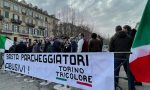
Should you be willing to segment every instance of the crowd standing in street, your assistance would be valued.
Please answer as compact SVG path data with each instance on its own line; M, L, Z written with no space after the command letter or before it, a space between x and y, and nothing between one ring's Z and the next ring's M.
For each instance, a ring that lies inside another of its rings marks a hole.
M76 53L89 52L100 52L104 51L102 50L104 42L103 38L95 33L93 33L91 34L91 38L87 39L83 38L85 37L83 33L80 33L78 36L74 37L55 37L52 39L46 38L44 41L40 40L34 40L34 42L32 43L26 42L22 40L18 41L20 42L15 42L13 46L6 52L13 53L62 53L73 53L78 52ZM112 52L130 52L131 47L136 33L136 30L131 28L129 25L122 26L118 25L115 29L115 33L110 40L109 45L109 51ZM128 65L129 64L122 59L129 59L129 54L121 53L115 53L114 58L114 62L115 76L119 76L120 67L118 68L119 65L122 64L126 73L127 73ZM131 77L129 78L131 81L132 90L135 90L135 82L134 78L130 71ZM119 79L115 77L115 83L117 84L119 83ZM136 82L136 84L138 84L142 85L142 83L138 82Z

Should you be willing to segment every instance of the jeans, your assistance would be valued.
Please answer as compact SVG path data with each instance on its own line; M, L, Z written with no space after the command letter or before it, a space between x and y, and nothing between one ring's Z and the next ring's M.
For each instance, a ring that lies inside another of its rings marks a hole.
M115 59L114 68L115 69L115 72L114 73L115 75L114 76L119 76L119 72L120 72L120 67L119 67L121 64L123 64L124 69L129 80L130 80L130 84L129 84L131 89L131 90L135 90L134 78L133 75L131 74L130 70L128 71L128 66L129 66L128 63L126 60L118 60L118 59ZM118 77L115 77L115 83L118 84L119 81L119 78ZM128 60L128 59L127 59ZM129 82L128 82L129 83ZM116 87L116 86L115 87Z

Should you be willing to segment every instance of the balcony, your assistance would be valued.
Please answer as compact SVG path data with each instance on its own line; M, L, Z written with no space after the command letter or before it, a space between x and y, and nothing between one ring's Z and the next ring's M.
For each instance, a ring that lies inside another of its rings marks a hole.
M1 14L0 16L0 20L1 22L4 18Z
M21 25L22 21L18 19L11 19L11 21L12 23Z
M21 13L24 15L26 15L26 13L24 12Z
M10 10L10 7L6 6L4 6L4 8Z
M31 23L26 23L27 26L30 27L34 28L35 26L35 24Z
M35 19L39 19L39 17L35 17Z
M13 32L12 30L4 29L3 30L2 28L1 33L10 34L14 33Z
M39 26L39 29L44 30L45 30L45 27L41 26Z
M28 31L24 30L22 30L18 33L22 36L29 36L29 35Z

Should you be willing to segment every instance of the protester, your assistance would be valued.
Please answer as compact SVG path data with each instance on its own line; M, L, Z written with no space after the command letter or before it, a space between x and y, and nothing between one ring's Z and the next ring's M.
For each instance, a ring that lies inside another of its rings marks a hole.
M16 52L16 48L17 44L15 42L14 45L11 46L8 52L11 53L15 53Z
M19 44L16 46L15 53L26 53L27 49L27 47L23 41L22 39Z
M32 53L37 53L37 47L38 49L37 44L38 44L37 40L34 40L33 44Z
M121 52L119 53L115 53L115 57L114 55L115 61L115 65L114 69L115 67L115 81L118 85L118 79L119 81L118 77L116 77L117 76L119 76L120 67L119 67L122 63L124 68L124 69L127 75L128 62L125 62L124 59L128 60L129 58L129 54L125 54L124 52L130 52L130 49L132 44L132 40L129 36L127 30L128 29L120 30L123 29L119 26L117 26L116 29L116 33L111 39L109 46L109 51L112 52ZM131 87L132 89L130 90L135 90L134 79L131 74L131 77L129 78L131 81L131 85L132 83Z
M69 37L63 37L63 41L61 43L62 52L71 52L71 48L70 44Z
M69 39L71 40L70 41L71 45L70 43L71 47L71 52L77 52L77 48L78 46L76 41L74 37L73 37Z
M84 34L82 33L79 34L79 38L78 45L77 52L82 52L82 50L84 42Z
M100 41L102 46L99 47L101 47L101 51L103 47L103 41L104 41L102 37L99 35L98 35L97 39Z
M131 26L127 25L123 26L123 29L127 34L128 35L131 37L131 31L132 33L131 29L132 30Z
M92 33L91 38L92 38L89 43L89 52L102 52L102 42L101 41L97 39L97 34L96 33Z
M45 39L44 51L42 52L52 52L52 47L51 43L49 39L47 39L46 41Z
M132 40L133 43L136 33L136 29L132 29L131 31L131 35L130 33Z
M52 48L52 52L61 52L62 51L61 47L61 43L59 38L57 38L59 37L55 38Z
M88 42L85 38L84 40L84 34L82 33L80 33L78 37L79 38L78 45L77 52L88 52Z
M27 45L27 53L31 53L32 51L33 46L29 43Z

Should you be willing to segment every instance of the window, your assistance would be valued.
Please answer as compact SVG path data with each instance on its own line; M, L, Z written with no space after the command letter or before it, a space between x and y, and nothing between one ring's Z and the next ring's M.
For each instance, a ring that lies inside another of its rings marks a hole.
M47 17L45 17L45 22L48 22Z
M44 35L48 37L48 28L46 27L44 31L45 31L45 34Z
M17 25L12 25L13 32L19 32L19 26Z
M37 33L37 29L35 29L35 35L39 35Z
M35 15L36 19L39 19L39 14L37 14Z
M13 6L14 11L19 12L19 6L15 4L14 3L14 8Z
M9 18L9 12L7 11L5 11L5 16L4 14L5 18Z
M29 34L29 32L26 26L25 28L25 34Z
M33 23L33 19L28 19L28 23L32 23L31 24Z
M32 32L33 35L35 35L35 29L33 29Z
M40 35L43 36L44 36L44 31L42 30L40 30Z
M7 23L5 23L3 29L4 27L4 31L8 31L9 29L9 24Z
M28 30L29 34L33 34L33 28L29 28L28 26Z
M38 29L37 31L37 35L40 35L40 31Z
M36 14L34 14L34 17L37 18L39 16Z
M33 16L33 12L29 10L28 9L28 14L29 16Z
M43 36L47 37L46 36L46 31L44 30Z
M26 9L25 8L21 8L23 9L21 10L23 15L26 15Z
M13 15L13 19L19 20L20 17L18 15L14 14Z
M10 7L10 3L6 1L4 1L4 7Z
M22 7L22 12L26 13L25 12L27 11L23 8Z

